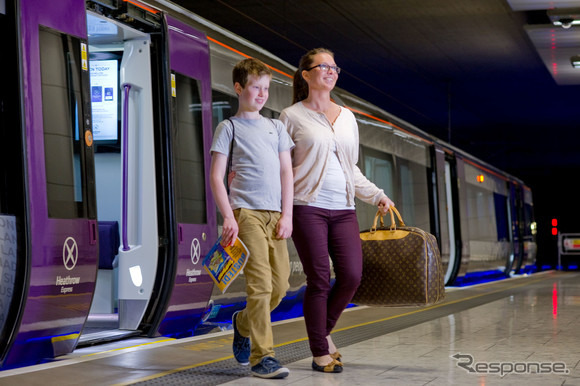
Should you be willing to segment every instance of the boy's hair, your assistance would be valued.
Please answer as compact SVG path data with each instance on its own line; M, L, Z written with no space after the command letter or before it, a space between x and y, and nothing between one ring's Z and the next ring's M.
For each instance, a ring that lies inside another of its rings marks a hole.
M249 58L241 61L236 64L233 70L232 75L234 86L237 81L244 89L250 75L262 76L265 75L272 77L272 71L268 68L266 64L259 60L254 58Z
M312 66L314 56L320 53L324 53L328 54L334 58L334 53L330 50L326 48L316 48L311 50L304 54L300 60L298 68L294 75L293 82L293 103L301 101L307 98L309 93L308 85L302 76L302 71L307 69Z

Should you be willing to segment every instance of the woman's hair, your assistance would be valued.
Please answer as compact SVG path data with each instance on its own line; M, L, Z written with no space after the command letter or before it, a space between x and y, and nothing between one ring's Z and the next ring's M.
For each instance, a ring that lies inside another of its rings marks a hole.
M233 84L237 82L244 88L248 80L249 75L253 75L258 76L267 75L272 76L272 71L268 68L266 64L259 60L254 58L249 58L241 61L236 64L233 70L232 74Z
M324 48L317 48L309 51L300 59L299 66L297 70L294 75L293 86L293 104L303 100L307 98L309 91L307 82L303 79L302 75L302 71L312 67L313 59L314 56L320 53L325 53L331 55L334 59L334 53L328 49Z

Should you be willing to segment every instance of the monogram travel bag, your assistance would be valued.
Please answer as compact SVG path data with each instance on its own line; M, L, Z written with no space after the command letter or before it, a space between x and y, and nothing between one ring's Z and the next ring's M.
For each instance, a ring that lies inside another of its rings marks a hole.
M361 283L352 301L353 304L375 306L422 306L434 304L442 300L445 294L444 285L444 276L439 249L436 238L432 235L416 227L406 227L397 209L393 207L389 210L391 218L391 228L384 227L383 218L377 211L372 228L360 233L363 255L363 271ZM396 225L394 214L398 217L400 227ZM377 222L380 217L380 227L377 229Z

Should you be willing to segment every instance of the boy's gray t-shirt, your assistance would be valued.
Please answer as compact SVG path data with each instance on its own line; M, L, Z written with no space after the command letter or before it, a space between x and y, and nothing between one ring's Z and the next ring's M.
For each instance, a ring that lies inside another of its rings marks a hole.
M230 185L229 201L233 209L243 208L257 210L281 211L281 186L279 153L293 148L294 144L284 125L280 120L261 117L257 119L242 119L234 117L230 118L235 124L235 138L232 161L232 169L236 174ZM214 136L210 152L218 152L228 156L232 137L232 125L228 119L218 123Z

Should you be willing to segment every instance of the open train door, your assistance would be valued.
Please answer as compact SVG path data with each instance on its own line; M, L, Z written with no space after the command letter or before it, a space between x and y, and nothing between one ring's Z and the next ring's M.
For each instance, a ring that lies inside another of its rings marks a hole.
M433 158L434 168L436 169L437 183L433 184L437 189L436 199L434 203L437 207L439 225L433 228L439 230L438 234L441 251L443 266L445 273L444 281L446 285L450 285L456 278L460 270L462 254L461 245L460 209L458 201L459 193L458 180L459 182L457 157L447 152L438 145L434 145L433 152Z
M170 16L166 16L170 78L170 102L172 114L171 147L171 155L173 167L173 195L177 236L178 264L169 304L158 330L162 335L179 337L192 335L207 310L213 287L213 282L202 266L203 257L207 254L215 242L217 236L216 211L209 185L210 150L212 133L212 99L209 45L205 35L186 24Z
M23 138L27 218L22 225L28 242L25 256L26 272L15 279L24 289L10 343L11 348L2 364L5 367L34 362L47 357L53 357L71 352L77 343L82 327L87 317L95 284L97 261L97 234L94 189L94 178L89 81L89 70L87 58L87 38L84 1L74 0L47 1L43 0L14 1L18 32L17 37L21 60L20 64Z
M209 170L209 149L211 142L211 86L208 45L205 36L184 24L166 17L161 10L138 1L110 3L103 1L88 2L89 60L93 92L93 108L96 184L101 258L96 291L88 321L84 329L80 344L87 345L97 341L114 340L136 334L182 336L191 335L207 308L212 288L210 279L201 268L202 258L216 238L215 205L211 197L206 176ZM112 91L110 97L111 110L105 108L107 88L113 89L118 82L118 99Z
M87 21L93 126L95 179L99 234L99 266L96 288L88 320L83 329L79 345L89 345L155 331L155 322L164 311L171 288L175 256L172 245L175 236L169 211L169 165L166 161L168 152L165 148L169 127L164 116L168 115L164 97L165 59L164 43L162 39L162 12L138 1L124 2L87 1Z

